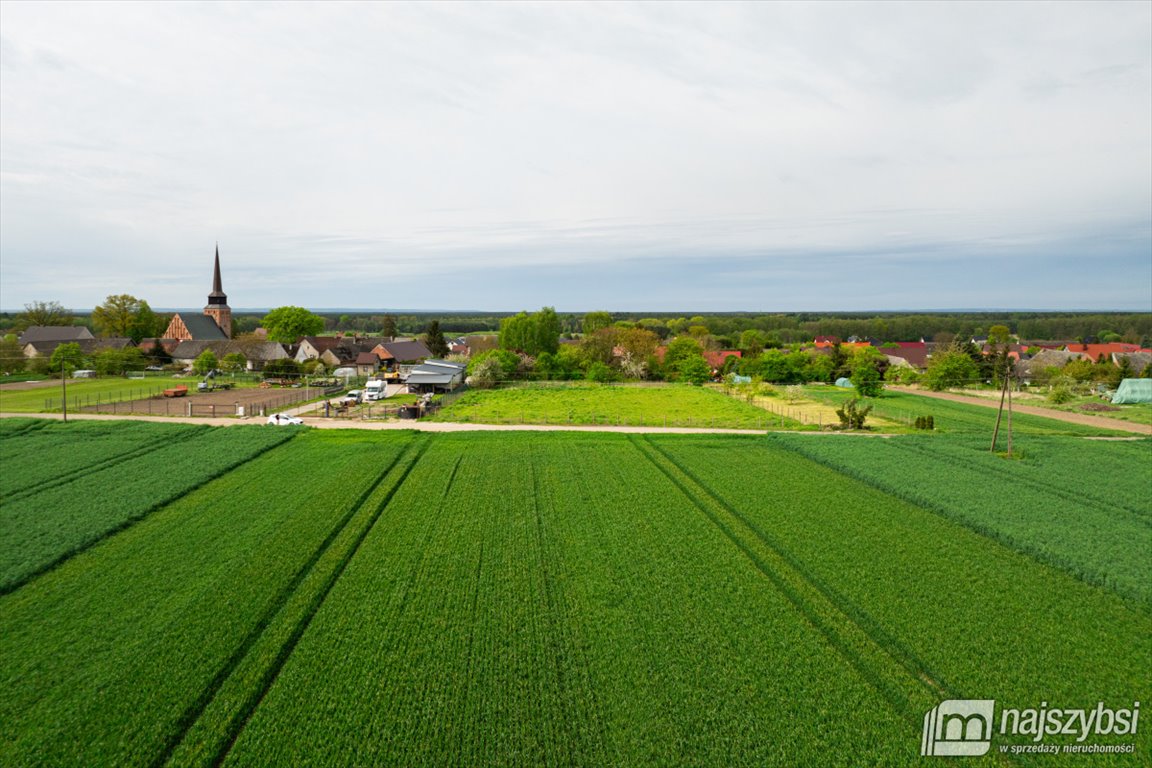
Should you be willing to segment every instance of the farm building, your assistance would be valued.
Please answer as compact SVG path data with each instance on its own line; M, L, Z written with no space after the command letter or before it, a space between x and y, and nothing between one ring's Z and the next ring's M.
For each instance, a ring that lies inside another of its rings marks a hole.
M19 336L18 341L21 346L25 346L29 344L42 344L46 342L57 342L61 343L76 342L93 339L94 337L90 330L84 326L30 326Z
M77 344L84 355L91 355L105 349L124 349L128 347L135 346L132 340L126 337L94 338L90 335L86 338L63 340L45 340L25 343L22 350L25 357L29 358L42 357L50 357L57 347L62 344L71 343Z
M211 350L218 360L229 354L238 353L245 358L247 370L262 370L266 364L274 360L285 359L289 356L283 345L273 342L244 343L230 340L194 340L180 342L171 353L174 362L189 366L206 350Z
M429 393L453 391L463 383L466 368L464 364L440 360L429 360L410 369L407 380L408 390L411 393Z

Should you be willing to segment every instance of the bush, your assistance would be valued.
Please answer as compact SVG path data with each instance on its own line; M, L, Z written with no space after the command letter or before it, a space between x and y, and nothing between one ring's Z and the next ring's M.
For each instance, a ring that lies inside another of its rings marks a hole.
M865 419L872 409L871 405L861 407L859 398L853 397L846 402L842 408L837 410L836 413L840 420L842 429L856 430L864 428Z
M1067 403L1073 399L1074 395L1070 389L1063 385L1056 385L1049 393L1047 397L1048 401L1056 405Z
M604 383L610 382L615 380L615 373L611 367L598 360L589 364L586 369L586 379L590 381Z
M479 389L487 389L495 387L503 376L503 371L501 361L497 356L489 355L474 366L468 380L469 386Z
M934 430L934 417L930 415L926 416L917 416L914 423L915 428L921 430L926 430L930 431Z

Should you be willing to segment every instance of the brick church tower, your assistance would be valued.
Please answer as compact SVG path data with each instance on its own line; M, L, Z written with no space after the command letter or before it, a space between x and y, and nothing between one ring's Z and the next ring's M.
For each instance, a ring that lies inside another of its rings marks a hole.
M223 332L227 338L232 338L232 325L231 310L227 303L227 298L222 289L219 254L219 249L217 244L216 249L214 273L212 292L208 295L208 304L204 310L204 314L212 318Z

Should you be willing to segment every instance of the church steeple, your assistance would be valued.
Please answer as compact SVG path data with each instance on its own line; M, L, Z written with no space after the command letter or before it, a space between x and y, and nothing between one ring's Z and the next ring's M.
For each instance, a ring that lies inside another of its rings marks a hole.
M208 305L227 305L227 298L222 289L222 284L220 266L219 248L217 243L216 247L214 273L212 291L209 295L208 300Z
M218 242L216 247L213 282L212 290L208 297L208 305L204 310L204 314L212 318L229 339L232 335L231 310L227 303L227 296L223 293Z

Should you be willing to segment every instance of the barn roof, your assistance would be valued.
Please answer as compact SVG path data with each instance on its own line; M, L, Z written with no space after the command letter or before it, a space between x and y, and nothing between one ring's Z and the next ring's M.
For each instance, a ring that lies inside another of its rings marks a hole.
M86 326L30 326L19 336L19 343L25 345L30 343L37 344L44 342L72 342L95 338Z

